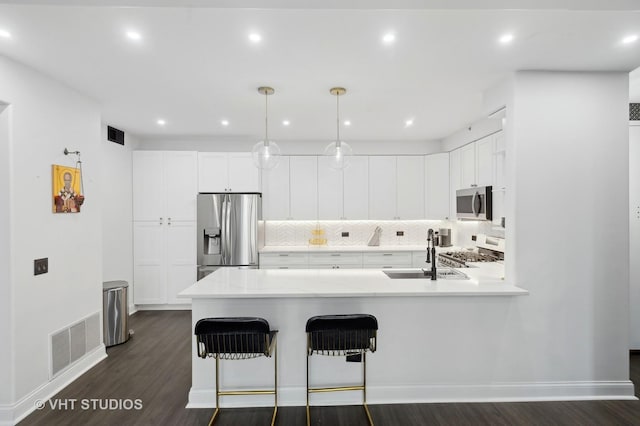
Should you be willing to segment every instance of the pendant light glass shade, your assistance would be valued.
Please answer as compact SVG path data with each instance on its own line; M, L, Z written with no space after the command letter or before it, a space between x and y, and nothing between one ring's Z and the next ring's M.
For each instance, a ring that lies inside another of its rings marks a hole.
M266 140L268 141L261 141L254 145L252 152L254 164L261 169L273 169L279 163L281 152L279 146L274 142Z
M271 95L275 92L273 88L269 87L259 87L257 91L265 96L265 136L263 140L254 145L252 152L253 159L255 166L261 169L274 169L278 164L280 159L281 153L279 146L274 142L269 140L268 135L268 104L267 100L269 95Z
M343 169L349 166L351 157L354 154L350 145L340 139L340 121L339 98L342 95L346 94L346 89L338 87L334 88L330 89L330 93L336 97L337 115L336 119L337 129L337 134L336 141L329 144L324 151L324 155L328 161L329 166L334 169L339 170Z

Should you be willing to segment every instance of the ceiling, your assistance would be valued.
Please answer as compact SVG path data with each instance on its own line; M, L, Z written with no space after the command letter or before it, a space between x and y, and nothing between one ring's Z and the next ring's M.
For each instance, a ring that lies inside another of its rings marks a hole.
M0 3L0 30L10 31L11 38L0 38L0 53L49 74L95 99L102 105L104 122L144 137L211 137L229 140L258 140L264 133L264 98L255 89L263 84L276 88L269 100L270 139L296 141L333 139L336 134L336 100L328 91L339 84L349 91L340 100L341 118L351 120L351 126L340 128L344 140L392 141L441 139L487 114L482 105L482 91L504 80L514 70L559 70L630 71L640 66L640 41L623 45L622 37L640 33L640 8L631 1L486 1L482 10L474 2L460 1L308 1L305 8L291 8L293 1L102 1L28 1ZM631 97L640 97L639 75L631 84ZM504 45L497 41L506 32L515 35L512 43ZM126 31L136 31L143 37L136 42L127 38ZM389 45L382 43L383 35L392 32L396 41ZM263 36L258 44L248 40L251 31ZM507 4L522 10L501 10ZM157 119L167 120L164 126L157 125Z

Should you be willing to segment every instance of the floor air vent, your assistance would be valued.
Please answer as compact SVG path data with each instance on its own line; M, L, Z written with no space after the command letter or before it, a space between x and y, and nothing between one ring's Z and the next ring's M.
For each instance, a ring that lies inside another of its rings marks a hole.
M51 361L51 378L55 377L69 366L100 345L100 313L96 313L64 329L50 335Z

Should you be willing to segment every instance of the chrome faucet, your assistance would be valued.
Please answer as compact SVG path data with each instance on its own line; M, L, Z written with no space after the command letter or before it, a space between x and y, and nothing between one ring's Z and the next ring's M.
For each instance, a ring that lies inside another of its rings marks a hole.
M434 233L433 229L429 229L427 237L427 252L426 263L431 263L431 269L430 273L432 281L437 279L436 259L435 242ZM428 275L427 271L424 271L426 276Z

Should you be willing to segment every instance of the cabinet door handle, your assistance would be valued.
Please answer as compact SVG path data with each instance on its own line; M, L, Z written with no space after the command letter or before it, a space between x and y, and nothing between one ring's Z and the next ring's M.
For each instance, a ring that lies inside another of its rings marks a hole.
M393 254L391 253L384 253L383 256L393 256Z
M287 257L290 255L288 254L279 254L280 257Z
M392 266L383 266L383 269L387 269L394 268Z
M341 256L341 254L337 253L333 253L335 254L331 254L331 256L336 256L337 257Z
M288 269L290 268L286 266L283 266L279 267L279 269Z

